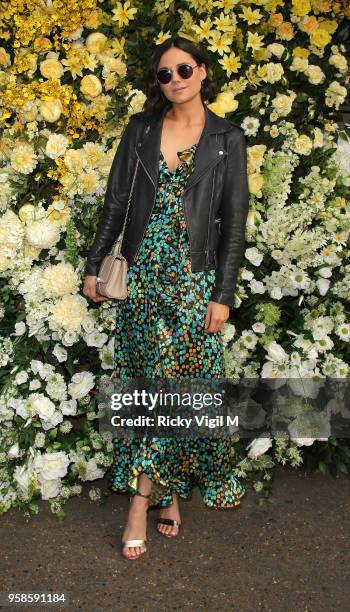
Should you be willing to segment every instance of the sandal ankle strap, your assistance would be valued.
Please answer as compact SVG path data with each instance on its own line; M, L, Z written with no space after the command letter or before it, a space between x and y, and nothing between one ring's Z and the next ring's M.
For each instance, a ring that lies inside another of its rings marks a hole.
M137 495L141 496L145 498L149 498L151 494L147 494L147 495L140 492L141 491L136 490L135 493L135 495Z

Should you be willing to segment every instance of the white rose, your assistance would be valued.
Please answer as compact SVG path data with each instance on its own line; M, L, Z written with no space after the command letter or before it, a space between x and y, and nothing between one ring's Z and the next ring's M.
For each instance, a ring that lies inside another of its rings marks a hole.
M22 384L28 380L28 376L27 372L23 370L24 371L21 371L16 374L14 382L18 385Z
M40 480L39 483L41 492L41 496L43 500L47 500L58 496L61 486L61 479L53 479L51 480Z
M55 159L65 154L68 144L68 138L61 134L50 134L50 135L47 141L45 151L46 155L52 159Z
M67 360L67 356L68 356L67 352L65 348L58 344L56 344L52 352L52 353L56 358L59 362L63 362Z
M18 443L14 443L16 444L12 445L7 454L10 459L17 458L19 455L19 447Z
M36 457L34 461L34 466L40 473L40 477L45 480L50 480L64 477L67 473L70 461L69 457L66 453L62 451L56 452L43 454Z
M272 439L268 437L264 438L261 437L254 440L246 447L249 449L248 456L249 458L254 459L258 458L258 457L266 452L272 445Z
M14 473L13 478L16 482L19 490L24 498L28 498L28 489L30 484L33 484L33 486L37 486L37 476L31 465L23 465L21 466L16 466Z
M272 341L266 348L267 352L267 358L275 362L280 363L284 363L288 361L288 356L281 345L279 345L276 341Z
M245 250L245 256L254 266L258 266L262 263L263 257L256 247L252 247Z
M94 387L94 375L90 372L86 371L77 373L72 377L71 383L68 384L68 391L73 399L79 399L83 397L88 394L90 390Z
M28 398L29 405L32 407L34 414L38 414L41 419L47 421L52 417L55 411L55 406L53 402L47 397L40 393L35 394L30 394Z
M26 326L24 322L22 321L15 324L15 331L13 335L20 336L24 334L26 330Z
M276 286L271 290L270 294L273 299L278 300L282 299L283 295L282 290L280 287Z
M94 480L99 478L103 478L105 473L105 470L99 469L96 464L96 462L94 458L92 458L86 462L86 472L85 476L80 478L84 481L90 480Z
M67 416L76 415L77 409L77 404L76 400L72 399L73 400L65 400L60 403L59 407L63 415Z

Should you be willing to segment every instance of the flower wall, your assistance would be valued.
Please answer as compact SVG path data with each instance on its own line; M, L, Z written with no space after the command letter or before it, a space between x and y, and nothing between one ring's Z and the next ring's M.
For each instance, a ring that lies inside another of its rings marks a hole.
M0 347L1 379L0 414L0 513L15 505L30 514L38 511L37 499L48 500L54 513L63 518L65 500L81 492L81 482L102 479L112 459L111 436L98 433L98 387L113 371L114 303L92 303L82 295L83 271L103 201L108 173L124 127L130 115L143 109L145 74L154 46L178 34L199 42L208 52L221 91L209 106L214 112L242 126L247 137L250 202L246 248L235 296L235 308L224 332L227 377L258 378L347 378L349 374L349 321L350 269L348 242L350 226L349 198L350 176L349 126L343 123L341 109L349 94L349 7L347 1L279 0L242 1L232 0L118 2L99 0L16 0L0 3L0 250L1 324ZM253 480L256 491L264 490L276 461L298 467L313 448L320 448L346 471L347 442L318 441L298 435L297 425L288 437L252 441L248 446L234 437L232 448L237 460L236 474ZM98 500L102 492L92 485L90 498ZM294 418L303 420L302 410L297 409ZM315 466L322 470L326 462L317 460Z

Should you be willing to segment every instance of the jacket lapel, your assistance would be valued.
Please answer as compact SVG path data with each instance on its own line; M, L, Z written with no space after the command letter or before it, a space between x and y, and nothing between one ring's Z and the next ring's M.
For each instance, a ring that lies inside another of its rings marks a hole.
M194 168L187 181L186 190L199 181L203 174L222 160L227 155L227 151L217 141L216 134L225 132L230 130L234 127L231 123L215 114L205 104L205 124L199 140L194 159ZM137 154L156 190L159 172L160 149L162 129L164 117L170 106L166 105L158 117L148 119L149 129L145 132L143 140L136 145Z

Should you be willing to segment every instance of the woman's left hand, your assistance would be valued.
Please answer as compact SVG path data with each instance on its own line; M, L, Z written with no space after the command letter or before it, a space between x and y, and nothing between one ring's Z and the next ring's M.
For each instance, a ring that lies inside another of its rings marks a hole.
M210 301L207 307L205 322L205 331L210 333L215 333L221 330L222 327L229 317L230 309L228 305Z

